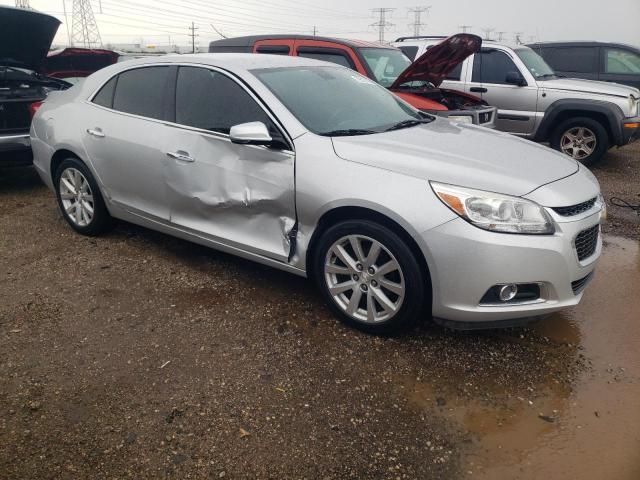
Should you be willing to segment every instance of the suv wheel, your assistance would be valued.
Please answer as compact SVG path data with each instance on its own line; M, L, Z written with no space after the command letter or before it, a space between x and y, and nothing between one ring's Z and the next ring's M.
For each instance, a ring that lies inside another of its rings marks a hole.
M322 236L315 251L314 265L315 279L329 305L344 323L364 331L377 334L389 334L412 326L423 311L425 292L423 275L413 254L401 238L387 228L374 222L362 220L342 222L329 228Z
M90 171L83 162L75 158L68 158L61 163L55 174L54 183L59 207L65 219L73 229L84 235L94 236L102 233L112 226L113 221L105 205L96 181Z
M591 165L600 160L609 148L609 139L606 129L598 121L585 117L579 117L566 120L557 126L552 135L551 140L551 147L566 154L585 165Z

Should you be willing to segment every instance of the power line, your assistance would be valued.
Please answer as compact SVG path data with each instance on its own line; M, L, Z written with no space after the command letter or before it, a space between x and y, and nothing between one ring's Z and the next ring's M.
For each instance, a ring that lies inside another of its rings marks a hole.
M387 28L388 27L394 26L394 24L387 21L387 14L391 14L396 8L380 8L372 10L374 14L379 14L379 21L370 25L378 28L379 32L379 39L380 43L384 43L384 35Z
M427 6L425 7L417 7L408 9L408 13L413 13L414 17L414 23L408 26L413 26L414 36L420 36L421 32L421 27L427 25L421 22L421 15L424 13L428 13L432 6Z
M102 43L98 27L95 18L90 0L73 0L72 17L72 32L71 45L77 43L82 45L86 48L91 48L93 45L101 47Z

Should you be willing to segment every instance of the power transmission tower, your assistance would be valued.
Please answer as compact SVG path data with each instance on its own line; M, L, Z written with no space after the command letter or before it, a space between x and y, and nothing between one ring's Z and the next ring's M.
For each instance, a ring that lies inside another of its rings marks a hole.
M408 26L413 26L414 34L416 37L420 36L420 31L422 26L426 26L427 25L421 22L421 17L423 13L428 13L432 6L425 7L417 7L409 9L408 10L409 13L413 13L414 17L414 23Z
M29 9L31 8L29 4L29 0L16 0L15 2L15 6L18 8Z
M485 34L484 40L491 40L491 33L496 29L492 28L485 28L481 30L485 33Z
M72 24L71 45L81 45L88 49L94 46L102 46L101 38L96 20L93 11L90 0L73 0L72 15Z
M498 41L501 42L503 41L504 35L508 32L500 31L498 32L497 33L498 37Z
M189 29L192 32L188 35L191 37L192 43L192 53L196 53L195 41L195 37L200 36L195 33L198 28L199 27L196 27L194 22L193 21Z
M521 39L523 32L514 32L514 39L515 43L519 45L523 43Z
M467 33L468 29L469 29L473 26L469 25L460 25L459 27L462 31L462 33Z
M387 20L387 14L390 14L396 9L392 8L380 8L378 9L372 9L373 13L379 15L379 21L370 25L374 27L378 27L379 31L379 42L384 44L384 36L386 28L390 27L395 25Z

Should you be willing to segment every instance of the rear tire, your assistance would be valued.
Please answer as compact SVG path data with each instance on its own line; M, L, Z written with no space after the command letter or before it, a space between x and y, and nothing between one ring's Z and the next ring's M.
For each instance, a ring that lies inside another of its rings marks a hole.
M566 154L578 161L587 166L592 165L601 160L604 155L608 150L610 146L608 134L604 126L599 122L591 118L585 117L576 117L563 121L553 130L550 143L552 148Z
M334 313L347 325L369 333L387 335L410 329L422 315L425 302L425 277L412 251L396 233L384 226L368 220L348 220L334 225L322 234L314 251L313 270L315 279L326 301Z
M112 228L114 221L107 209L98 186L91 172L83 162L76 158L67 158L59 165L54 177L54 184L59 208L67 223L78 233L89 236L96 236Z

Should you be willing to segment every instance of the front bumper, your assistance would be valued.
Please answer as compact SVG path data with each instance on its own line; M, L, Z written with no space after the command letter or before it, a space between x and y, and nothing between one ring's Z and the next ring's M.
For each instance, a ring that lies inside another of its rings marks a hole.
M572 283L586 278L593 272L602 249L602 241L599 235L595 252L589 258L579 261L573 242L580 232L600 223L602 213L599 211L579 220L556 224L557 233L547 236L504 234L481 230L462 219L456 219L422 234L423 250L429 263L433 292L432 314L434 318L464 324L483 324L495 322L495 326L510 325L517 319L528 319L548 314L578 304L583 292L574 293ZM491 286L511 283L539 283L541 287L541 297L539 301L517 304L481 305L480 301Z
M622 126L622 141L623 145L631 143L635 141L640 140L640 117L633 118L627 118L623 121Z

